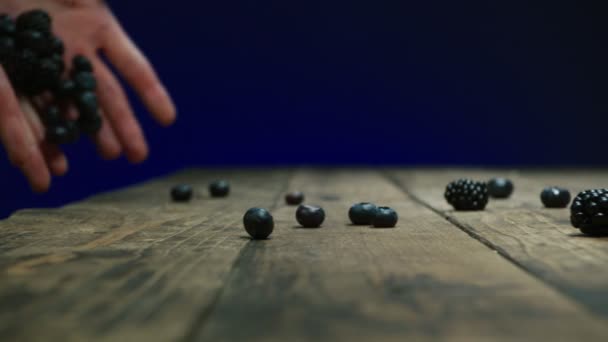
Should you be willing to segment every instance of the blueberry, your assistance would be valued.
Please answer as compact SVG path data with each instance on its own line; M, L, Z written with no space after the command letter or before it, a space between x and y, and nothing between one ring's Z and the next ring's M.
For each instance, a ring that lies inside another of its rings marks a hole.
M50 43L47 38L43 33L39 31L28 30L19 33L17 37L17 42L19 46L30 49L35 52L39 54L44 54L49 49Z
M46 128L46 140L51 143L59 145L64 144L71 142L72 137L69 129L66 125L62 124L55 125L49 126Z
M290 192L285 195L285 200L288 205L297 205L301 204L304 200L305 197L303 192L297 191L293 192Z
M244 227L248 234L254 239L265 239L269 237L273 231L274 227L274 221L272 215L266 209L258 208L250 208L245 214L243 218Z
M38 71L38 79L44 84L45 88L51 88L59 82L62 70L61 69L62 65L59 64L54 60L50 58L45 58L40 60Z
M86 134L93 135L97 133L101 128L103 123L102 119L100 115L93 116L83 116L79 117L78 122L81 131Z
M7 15L4 14L0 15L0 35L9 35L9 36L14 34L16 30L15 24L14 21Z
M66 100L72 97L76 94L76 90L75 85L73 81L69 79L64 79L66 80L59 80L55 85L54 90L53 88L54 93L57 98L62 100Z
M80 116L91 117L98 115L98 106L97 97L94 92L87 91L79 94L76 98L76 106L78 109Z
M89 72L89 73L93 71L93 67L92 64L88 58L82 55L76 55L72 60L72 64L74 69L77 73L80 72Z
M391 208L387 207L378 207L375 215L373 221L373 226L377 228L390 228L395 227L398 220L398 216L395 210Z
M48 13L43 10L38 9L34 9L23 13L16 18L16 27L17 31L35 30L47 33L51 31L52 20Z
M80 137L80 130L79 126L76 121L72 120L66 120L64 124L66 128L68 131L68 139L66 143L74 143L78 141Z
M377 207L373 203L363 202L352 205L348 214L350 219L353 224L358 225L371 225L376 214Z
M96 80L94 76L91 72L79 72L75 74L73 78L76 88L81 91L92 91L96 89L97 84Z
M213 181L209 186L209 191L212 197L226 197L229 193L230 189L230 185L227 181L223 180Z
M4 36L0 36L0 61L4 61L11 57L14 52L15 48L15 42L13 38Z
M296 212L296 219L298 223L302 226L306 228L316 228L320 227L323 222L325 218L325 214L324 210L320 207L311 205L300 205Z
M42 121L46 126L50 126L59 124L63 122L64 121L63 116L60 110L57 106L52 105L47 108L42 117Z
M502 178L494 178L489 181L487 185L488 191L489 196L496 198L508 198L512 193L514 188L513 184L510 179Z
M53 36L51 40L50 47L52 53L58 55L63 55L65 51L65 47L63 42L59 37L55 36Z
M550 208L563 208L567 207L570 201L571 196L568 190L562 188L556 187L549 187L544 189L541 193L540 198L545 207Z
M174 201L178 202L182 202L189 201L192 197L193 193L193 189L191 185L184 184L180 184L175 186L171 189L171 196Z

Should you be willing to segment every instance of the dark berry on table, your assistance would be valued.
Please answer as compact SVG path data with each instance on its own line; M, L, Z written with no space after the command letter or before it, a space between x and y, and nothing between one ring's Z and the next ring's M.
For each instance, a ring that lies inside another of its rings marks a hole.
M508 179L498 177L500 178L493 178L489 181L487 185L488 191L489 196L496 198L506 198L510 197L513 191L514 187L512 181Z
M269 237L273 231L274 227L274 221L272 216L268 210L261 208L250 208L245 214L243 218L244 227L248 234L254 239L265 239Z
M377 207L374 204L366 202L362 202L353 205L349 210L348 214L350 219L353 224L358 225L371 225L376 214Z
M489 197L486 183L474 181L469 179L459 179L448 184L444 194L445 199L453 206L455 210L483 210L487 205Z
M608 189L594 189L590 190L586 190L580 193L574 198L570 208L571 217L571 222L574 227L580 229L584 234L598 236L603 236L608 235Z
M171 196L174 201L178 202L182 202L189 201L192 197L193 193L193 189L191 185L185 184L181 184L174 186L171 190Z
M91 91L95 90L97 84L96 80L94 76L91 72L87 72L83 71L84 72L80 72L76 73L73 77L73 80L75 84L77 89L81 91Z
M64 122L64 118L58 106L50 105L44 112L41 119L45 126L50 126L59 124Z
M46 134L45 138L49 143L58 145L70 143L72 139L71 133L68 127L64 124L56 124L58 125L47 126L46 130Z
M230 185L227 181L223 180L213 181L209 186L209 191L212 197L224 197L228 195L230 190Z
M100 115L90 116L92 117L83 116L79 117L78 122L79 127L82 133L86 134L91 135L98 133L102 126L103 121Z
M299 204L303 203L305 197L303 192L298 191L294 191L294 192L287 193L285 196L285 200L288 205L299 205Z
M373 226L377 228L392 228L397 224L398 218L396 211L391 208L387 207L378 207L375 214L373 221Z
M3 14L1 15L0 16L0 35L5 35L9 36L14 34L16 31L15 23L12 18L11 18L7 15Z
M543 189L540 196L541 200L545 207L550 208L566 208L570 202L571 196L569 191L565 189L558 187L550 187Z
M17 17L16 22L16 27L17 31L35 30L41 32L50 33L51 29L52 22L51 18L48 13L42 10L38 9L34 9L23 13Z
M82 55L76 55L72 60L72 64L73 68L76 73L83 72L92 72L93 70L92 64L88 58Z
M325 218L325 212L321 207L312 205L300 205L296 211L296 219L299 224L303 227L308 228L316 228L320 227L323 222Z

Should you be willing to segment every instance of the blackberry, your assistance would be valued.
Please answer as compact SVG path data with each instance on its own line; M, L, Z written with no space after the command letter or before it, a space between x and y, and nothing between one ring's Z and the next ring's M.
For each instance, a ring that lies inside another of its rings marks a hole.
M269 237L273 231L274 227L274 221L272 216L268 210L260 208L250 208L245 214L243 218L244 227L248 234L254 239L265 239Z
M96 80L94 76L91 72L78 72L73 76L73 80L77 89L81 91L94 91L96 87Z
M174 201L178 202L182 202L189 201L192 197L193 193L193 189L192 186L185 184L181 184L174 186L171 190L171 196Z
M550 208L566 208L570 202L571 196L569 191L565 189L558 187L549 187L542 190L540 196L541 200L545 207Z
M218 180L220 181L215 181L210 184L209 187L209 191L212 197L226 197L229 193L230 189L230 185L227 181L223 180Z
M305 197L303 192L297 191L293 192L291 192L285 195L285 200L288 205L297 205L301 204L304 200Z
M398 220L398 216L395 210L391 208L387 207L378 207L376 211L375 215L373 219L373 226L377 228L390 228L395 227Z
M23 13L17 17L16 22L16 31L22 32L28 30L34 30L46 33L49 33L51 30L52 20L48 13L43 10L35 9Z
M459 179L448 184L444 196L448 203L452 205L455 210L483 210L487 204L489 196L486 183L474 181L469 179Z
M7 15L4 14L0 15L0 35L5 35L9 36L13 35L16 31L16 29L15 22Z
M73 68L76 73L81 72L92 72L93 70L92 64L88 58L82 55L76 55L72 60L72 64Z
M510 197L512 193L514 188L513 184L510 179L502 178L493 178L487 183L488 192L489 196L495 198L506 198Z
M376 214L377 207L373 203L364 202L358 203L353 205L349 210L348 214L351 221L354 225L371 225Z
M571 222L574 227L580 229L584 234L591 235L608 235L608 189L592 189L580 192L574 199L570 208L571 216Z
M300 205L296 212L296 219L298 223L302 226L306 228L316 228L320 227L323 222L325 218L325 214L324 210L320 207L311 205Z

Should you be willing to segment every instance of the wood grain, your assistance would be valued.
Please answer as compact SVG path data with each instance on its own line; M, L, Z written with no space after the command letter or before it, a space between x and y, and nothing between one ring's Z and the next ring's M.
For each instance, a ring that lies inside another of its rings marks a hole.
M182 338L203 313L211 307L241 250L249 242L243 235L241 219L246 209L257 205L273 207L286 188L289 171L202 172L190 171L119 192L106 194L57 210L30 210L18 213L0 224L3 244L2 259L3 280L0 284L0 341L34 341L38 340L81 341L85 340L130 341L135 340L168 341ZM197 192L195 200L188 204L174 203L169 200L169 188L179 181L193 184ZM206 184L219 176L232 182L232 195L225 199L210 199L206 193Z
M416 203L376 171L300 171L292 180L289 188L304 190L308 203L323 205L329 217L321 229L306 229L298 227L294 219L295 208L282 206L273 211L277 225L272 240L249 242L234 265L234 269L213 311L189 335L189 340L205 341L226 340L295 341L314 340L333 341L338 340L403 341L408 339L423 340L478 341L523 340L572 340L582 338L602 341L607 331L597 320L578 305L524 272L428 209ZM351 204L359 201L372 201L394 207L402 218L395 229L379 229L348 225L347 210Z
M585 170L548 171L540 170L522 172L493 170L437 170L426 170L390 171L390 176L410 194L459 226L465 231L497 251L543 281L579 302L593 313L607 319L608 313L608 238L593 238L582 235L569 223L569 209L545 209L540 201L540 193L544 187L555 185L569 188L573 196L585 188L608 187L608 173L600 170L591 171ZM454 212L443 198L443 190L449 181L462 177L469 177L485 180L497 175L507 176L515 182L515 192L510 200L491 200L486 210L481 212Z

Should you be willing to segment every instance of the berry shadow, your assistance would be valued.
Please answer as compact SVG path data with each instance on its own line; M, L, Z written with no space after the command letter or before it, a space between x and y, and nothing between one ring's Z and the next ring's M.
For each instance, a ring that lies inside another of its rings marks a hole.
M269 237L265 239L254 239L249 236L247 236L243 235L243 236L238 237L243 240L256 241L263 241L272 240L272 237Z
M323 228L323 226L315 227L304 227L300 225L295 225L297 226L292 226L292 229L310 230L314 230L318 229Z

